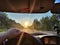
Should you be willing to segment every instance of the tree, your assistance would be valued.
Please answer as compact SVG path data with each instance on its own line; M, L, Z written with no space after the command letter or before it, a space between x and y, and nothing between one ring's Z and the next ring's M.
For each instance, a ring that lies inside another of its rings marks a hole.
M59 25L59 20L57 16L55 15L57 14L53 14L50 19L52 31L53 30L52 26L53 28L55 24Z
M50 25L51 27L49 17L45 17L41 19L41 29L44 30L50 30L51 29Z
M52 27L53 26L56 24L58 25L59 23L58 17L56 15L52 15L50 19Z
M41 22L41 29L44 30L53 30L53 28L55 24L59 24L59 21L56 15L52 15L51 17L46 17L42 18L40 22Z
M1 28L4 27L8 28L8 22L9 18L8 18L6 13L4 13L0 12L0 21L1 25L0 26Z
M38 29L39 31L40 27L40 22L36 19L34 19L33 24L32 24L34 28L34 29Z
M59 20L60 18L60 14L52 14L55 15Z
M24 27L20 24L15 22L16 21L8 18L6 13L0 12L0 28L7 28L7 29L11 27L17 27L22 28Z

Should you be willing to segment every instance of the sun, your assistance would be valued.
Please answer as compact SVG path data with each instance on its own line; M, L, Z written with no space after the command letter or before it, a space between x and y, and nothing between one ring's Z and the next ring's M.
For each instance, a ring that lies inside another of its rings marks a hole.
M25 18L19 23L25 28L27 28L32 25L32 21L29 19Z
M28 28L29 24L28 20L27 22L26 20L24 23L24 28Z

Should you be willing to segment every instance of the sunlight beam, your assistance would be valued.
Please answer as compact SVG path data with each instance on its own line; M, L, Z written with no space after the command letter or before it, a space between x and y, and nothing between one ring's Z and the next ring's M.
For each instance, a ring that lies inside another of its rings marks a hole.
M27 28L29 26L29 22L27 21L25 21L24 24L24 28Z

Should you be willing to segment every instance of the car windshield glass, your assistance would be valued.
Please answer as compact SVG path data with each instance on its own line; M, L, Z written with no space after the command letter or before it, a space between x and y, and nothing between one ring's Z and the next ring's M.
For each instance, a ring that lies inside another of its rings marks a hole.
M39 14L35 13L30 14L28 13L18 13L4 12L0 12L0 32L4 32L8 30L7 29L14 27L21 29L21 31L23 31L29 33L34 33L32 32L36 33L34 32L44 31L49 31L53 32L51 31L55 32L55 30L53 28L55 24L59 24L60 26L59 22L59 18L58 17L60 16L56 16L59 14L52 14L50 11L46 13L37 13ZM48 33L49 33L50 32L48 32Z

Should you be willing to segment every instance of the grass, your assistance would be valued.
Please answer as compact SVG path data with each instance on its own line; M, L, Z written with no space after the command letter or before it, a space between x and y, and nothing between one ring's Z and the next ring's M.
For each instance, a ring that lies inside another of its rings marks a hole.
M8 30L6 29L0 29L0 32L6 32Z

